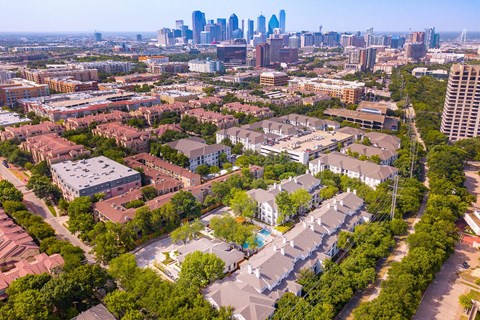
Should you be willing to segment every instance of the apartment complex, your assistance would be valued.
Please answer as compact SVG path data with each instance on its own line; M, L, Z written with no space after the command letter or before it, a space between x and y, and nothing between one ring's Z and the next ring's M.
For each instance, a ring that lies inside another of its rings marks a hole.
M188 62L189 69L191 72L206 73L220 73L224 71L224 65L222 61L218 60L209 60L211 59L203 60L195 59Z
M85 91L99 90L97 81L83 81L75 80L73 77L69 76L68 77L64 77L46 78L45 81L46 85L48 85L49 89L55 92L60 93L65 93Z
M46 121L36 125L25 125L18 127L5 127L4 131L0 131L0 140L14 140L23 141L28 138L31 137L45 134L54 133L61 134L64 130L64 126L48 121Z
M252 105L240 103L241 102L232 102L234 103L230 103L223 105L222 109L229 112L240 113L244 113L248 115L251 115L259 119L266 119L270 118L274 116L274 112L269 109L270 108L264 107L260 107Z
M47 78L72 77L74 80L83 81L98 81L98 71L95 69L66 68L65 68L53 68L49 69L26 69L22 70L22 77L30 81L32 81L38 84L47 84Z
M353 231L356 226L371 220L371 214L364 211L363 200L353 193L347 192L326 201L318 208L311 212L289 231L281 237L277 237L263 248L260 254L254 255L247 261L240 265L240 269L230 276L216 282L205 289L204 294L206 299L216 308L230 306L234 308L233 314L236 319L249 319L266 320L275 312L275 302L286 293L291 292L298 296L301 296L302 286L297 282L302 270L308 269L316 274L322 271L325 261L332 258L339 250L337 246L338 236L341 231Z
M345 155L339 152L335 151L328 154L325 154L314 160L309 163L309 168L313 175L328 169L334 173L345 175L349 177L358 179L369 186L374 189L381 183L393 178L398 174L398 169L390 166L386 166L378 165L374 163L366 161L362 161Z
M377 147L383 149L393 150L394 151L400 149L401 145L401 139L395 136L379 132L369 132L364 134L364 138L365 137L369 139L372 146Z
M244 150L250 150L260 152L261 146L267 139L263 133L242 128L235 127L231 127L231 128L220 130L216 132L216 142L221 143L224 139L228 139L232 144L242 143Z
M28 122L32 121L28 118L24 117L17 113L4 110L0 110L0 127L5 127L28 123Z
M167 90L169 91L164 91L158 92L159 99L169 104L172 104L178 102L187 102L190 100L195 99L199 96L195 93L190 92L175 90Z
M231 153L231 148L220 144L208 145L206 144L204 139L192 137L188 138L182 139L168 143L169 146L179 151L189 158L190 163L188 168L194 172L199 165L218 166L219 164L220 156L223 152L229 157Z
M249 190L247 193L257 204L255 216L262 221L273 226L285 223L296 216L297 212L292 212L291 215L282 219L275 199L278 194L284 191L288 192L290 194L300 189L308 191L312 198L310 203L304 208L299 208L299 212L314 207L321 201L319 194L320 190L322 187L320 180L308 173L296 177L285 180L278 184L276 183L270 188L268 190L258 189Z
M131 150L136 153L147 152L149 151L149 142L151 138L151 131L145 131L123 124L119 122L111 122L99 125L91 131L95 135L115 140L116 144Z
M200 123L212 123L220 129L229 128L234 126L238 124L238 120L232 115L226 115L219 113L211 111L207 111L198 107L197 109L186 110L182 115L182 119L186 116L192 117L196 119Z
M270 120L288 124L294 126L298 128L303 128L308 129L314 131L319 130L321 131L336 130L340 128L340 124L334 121L326 119L322 119L296 114L287 115L270 119Z
M359 157L366 157L370 159L373 157L378 157L381 165L393 165L393 163L398 157L398 153L393 150L383 149L372 146L368 146L361 144L354 143L346 147L342 148L340 152L344 154L349 155L353 154Z
M145 73L143 74L137 74L122 76L116 76L115 79L116 83L127 84L141 83L148 82L153 82L157 81L161 79L161 75L157 74L151 74Z
M364 92L365 83L332 79L320 78L296 78L289 81L289 86L296 90L320 93L339 99L343 102L349 104L354 104L360 101Z
M44 84L36 84L35 82L17 78L15 78L8 81L8 83L0 84L0 105L10 107L8 108L13 108L17 106L17 101L21 99L25 99L37 97L47 96L50 94L48 86Z
M448 136L451 141L475 137L480 135L480 117L479 113L480 105L480 65L472 65L454 64L451 68L448 83L441 125L441 131Z
M288 84L288 82L289 78L287 74L283 72L265 72L260 75L260 85L269 86L283 86Z
M42 161L46 161L50 165L69 160L75 160L79 158L90 156L91 152L82 145L78 145L66 139L61 137L56 133L51 133L49 134L39 135L27 138L26 141L21 143L20 148L25 151L31 153L33 159L36 164Z
M81 70L85 70L96 69L98 72L110 74L122 73L126 73L130 72L132 67L132 63L130 62L119 61L107 60L108 61L103 61L81 62L71 63L67 65L68 68L72 68Z
M24 108L25 112L32 112L41 117L45 117L54 122L71 118L77 118L102 112L110 112L114 110L127 111L132 111L144 106L151 106L160 103L158 98L150 96L144 96L131 92L127 92L120 90L110 90L108 91L93 91L55 95L45 98L33 98L20 100L19 104Z
M151 126L160 122L165 114L171 113L175 113L179 115L184 113L187 110L191 109L190 105L186 103L177 102L172 104L163 104L155 106L149 107L142 107L135 111L134 115L138 117L143 117L147 122Z
M105 194L105 198L107 198L119 195L129 190L141 187L141 177L140 173L103 156L73 162L67 161L51 165L52 178L54 183L61 189L65 199L69 201L81 196L92 196L99 193Z
M80 118L68 118L64 123L66 130L76 130L85 129L92 125L96 125L101 124L113 122L124 122L131 118L130 113L116 110L111 111L113 112L107 113L103 113L94 115L90 115Z

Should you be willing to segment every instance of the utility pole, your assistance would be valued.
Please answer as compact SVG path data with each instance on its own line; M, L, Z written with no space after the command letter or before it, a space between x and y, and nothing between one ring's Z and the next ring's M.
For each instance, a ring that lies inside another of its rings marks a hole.
M394 184L392 197L392 201L390 214L391 220L393 220L395 211L397 197L398 187L399 177L397 174L394 179Z

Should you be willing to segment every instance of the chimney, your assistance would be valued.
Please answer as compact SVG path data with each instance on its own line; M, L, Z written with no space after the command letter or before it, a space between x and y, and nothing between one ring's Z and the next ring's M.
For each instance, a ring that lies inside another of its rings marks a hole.
M285 249L283 246L280 251L283 256L285 256Z
M259 268L256 268L255 272L255 276L258 278L260 278L260 272Z
M290 240L290 245L293 249L294 247L294 240L292 240L294 239Z
M336 197L334 197L333 200L333 201L334 206L337 202Z
M273 251L276 252L277 250L277 245L275 244L273 244Z
M252 274L253 273L252 266L249 262L248 267L248 274Z
M334 208L334 210L337 211L338 207L335 203Z
M297 185L298 183L297 176L296 178L295 176L294 181Z
M303 221L303 227L306 228L307 226L307 222L305 221Z
M319 225L323 224L321 222L321 218L318 218L317 221L318 225Z
M353 193L356 195L357 194L357 190L355 189L354 188Z
M310 227L311 231L315 231L314 228L314 224L311 224Z
M276 189L277 187L277 183L275 181L273 188Z
M287 238L285 237L283 237L283 244L286 244L287 242Z
M340 200L339 204L340 202L340 206L344 206L343 200Z
M348 186L347 191L349 194L351 191L351 190Z
M327 203L327 209L330 209L331 208L331 204L329 203Z
M312 214L311 219L312 224L314 221L314 216Z

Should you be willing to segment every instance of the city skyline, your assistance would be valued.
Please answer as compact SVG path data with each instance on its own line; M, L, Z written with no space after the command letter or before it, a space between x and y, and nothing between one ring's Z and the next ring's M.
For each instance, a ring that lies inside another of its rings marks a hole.
M196 10L205 12L206 19L229 18L233 13L238 16L239 21L250 19L255 21L260 14L264 15L268 21L273 14L279 17L280 10L285 10L287 14L286 31L316 31L321 24L323 30L354 31L358 30L362 31L373 26L375 30L388 31L423 30L426 26L435 25L438 31L458 31L465 28L470 31L480 31L475 15L480 11L480 2L473 0L465 0L452 6L452 2L447 0L432 1L428 0L422 2L407 0L400 3L387 3L377 0L368 1L360 6L354 0L341 0L334 3L305 0L294 3L284 0L274 1L265 1L260 4L252 0L245 0L241 6L226 3L221 6L196 0L185 0L180 3L172 0L165 0L160 3L152 0L142 0L140 5L123 0L118 1L106 0L100 4L91 0L86 0L80 3L73 3L68 6L57 0L49 0L40 2L27 1L28 5L22 8L22 19L16 19L12 16L7 16L0 20L0 29L4 32L81 32L97 30L105 32L138 31L144 32L155 31L165 27L175 27L175 20L183 19L190 28L192 12ZM8 12L15 9L15 3L5 3L1 6ZM50 19L43 19L46 15L50 15L55 7L55 15ZM456 15L461 15L463 19L447 19ZM338 19L338 14L342 14L342 19ZM392 16L405 18L392 19ZM319 9L311 10L312 6ZM137 19L131 17L143 17Z

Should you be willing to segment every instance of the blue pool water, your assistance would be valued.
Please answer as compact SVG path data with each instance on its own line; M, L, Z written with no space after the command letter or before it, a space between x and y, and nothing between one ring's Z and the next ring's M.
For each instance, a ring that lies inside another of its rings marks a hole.
M266 229L262 229L259 233L261 235L266 237L270 236L271 232Z

